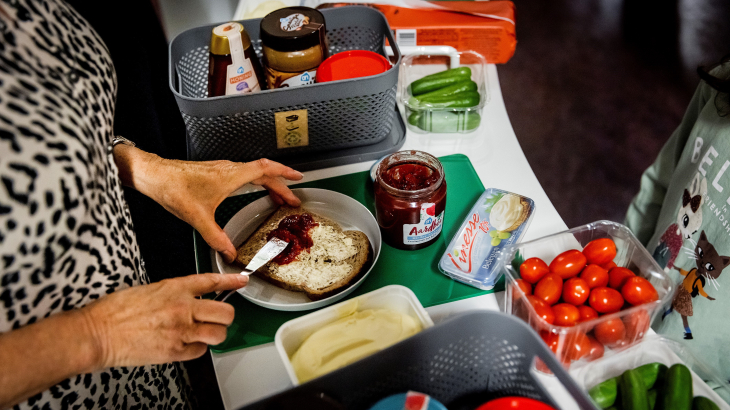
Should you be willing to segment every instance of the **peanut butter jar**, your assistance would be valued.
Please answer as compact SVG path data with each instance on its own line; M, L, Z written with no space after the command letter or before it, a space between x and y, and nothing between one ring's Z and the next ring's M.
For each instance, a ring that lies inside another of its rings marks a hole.
M269 89L315 84L317 68L328 55L325 34L325 23L323 15L317 10L306 7L289 7L274 11L262 19L260 29L265 76Z

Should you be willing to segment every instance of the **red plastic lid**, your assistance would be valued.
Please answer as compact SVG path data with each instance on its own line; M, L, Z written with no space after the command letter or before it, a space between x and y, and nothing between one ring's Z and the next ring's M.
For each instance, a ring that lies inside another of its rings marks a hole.
M505 397L490 401L480 406L475 410L555 410L554 408L540 401L523 397Z
M384 57L377 53L365 50L350 50L341 52L331 56L321 63L317 70L316 79L318 83L323 82L341 80L376 75L387 71L391 66L390 62Z

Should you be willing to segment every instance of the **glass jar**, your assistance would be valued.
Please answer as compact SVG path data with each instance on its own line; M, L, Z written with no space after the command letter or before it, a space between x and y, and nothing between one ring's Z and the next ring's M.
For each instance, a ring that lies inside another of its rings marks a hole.
M325 35L325 21L323 15L317 10L306 7L288 7L271 12L261 20L260 29L264 67L267 83L270 89L300 86L314 84L318 67L327 56L327 49Z
M374 185L376 216L384 241L397 249L415 250L427 247L436 241L441 234L446 202L446 183L442 165L438 159L427 153L420 151L401 151L392 154L382 160L378 166Z
M209 54L208 97L214 97L226 95L243 94L250 92L257 92L266 87L261 66L251 43L248 33L240 23L232 22L219 25L212 30ZM243 52L242 59L239 63L241 67L235 78L229 78L228 69L234 63L228 35L233 32L237 32L240 39Z

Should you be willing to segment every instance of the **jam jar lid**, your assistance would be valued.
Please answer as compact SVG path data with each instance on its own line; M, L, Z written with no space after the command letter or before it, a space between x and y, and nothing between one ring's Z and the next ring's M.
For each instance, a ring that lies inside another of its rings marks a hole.
M228 38L225 33L230 30L237 30L241 33L241 37L244 50L252 46L249 35L241 24L236 22L230 22L228 23L221 24L213 28L211 37L210 48L210 53L216 55L227 55L231 53Z
M279 51L295 51L304 50L319 45L321 41L320 29L325 31L325 21L323 15L317 10L307 7L288 7L271 12L261 20L260 35L263 45Z

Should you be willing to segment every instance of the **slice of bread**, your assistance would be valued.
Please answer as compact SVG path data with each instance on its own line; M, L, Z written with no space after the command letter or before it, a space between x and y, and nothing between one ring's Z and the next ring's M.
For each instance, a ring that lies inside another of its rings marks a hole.
M344 231L336 222L301 208L282 206L264 221L262 225L237 249L236 264L244 268L266 243L268 233L277 228L280 221L287 216L308 213L320 225L310 229L309 233L314 243L310 249L302 251L292 263L281 265L272 261L258 269L254 274L277 286L287 290L304 292L312 300L319 300L338 293L357 281L369 268L372 263L372 247L366 235L359 231Z

